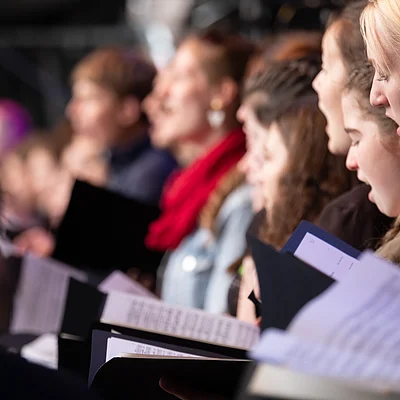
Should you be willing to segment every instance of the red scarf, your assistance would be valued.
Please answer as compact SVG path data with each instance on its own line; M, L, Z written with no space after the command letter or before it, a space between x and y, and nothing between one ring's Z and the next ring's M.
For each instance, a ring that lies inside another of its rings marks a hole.
M176 173L170 178L166 185L160 202L161 216L149 226L149 231L145 242L147 247L154 250L163 251L177 248L181 241L196 228L199 215L210 195L220 180L231 168L237 164L245 152L245 137L241 129L235 129L229 135L204 157L196 161L191 165Z

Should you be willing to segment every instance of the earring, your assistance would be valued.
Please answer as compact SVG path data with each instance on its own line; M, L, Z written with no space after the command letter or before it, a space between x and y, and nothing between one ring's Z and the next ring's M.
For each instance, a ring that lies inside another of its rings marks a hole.
M217 99L213 99L210 105L210 109L207 113L207 119L211 127L215 129L220 128L225 120L225 113L222 109L222 101Z

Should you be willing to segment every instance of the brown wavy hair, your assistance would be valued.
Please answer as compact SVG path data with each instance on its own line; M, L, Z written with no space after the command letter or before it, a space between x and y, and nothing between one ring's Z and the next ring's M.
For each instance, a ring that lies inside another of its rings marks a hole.
M142 102L151 91L153 86L153 81L156 75L156 69L153 63L144 54L121 47L109 47L96 50L90 53L79 62L73 69L70 76L70 83L72 85L79 80L88 80L108 90L119 98L124 98L128 96L132 96ZM146 116L142 111L141 118L144 121L148 121Z
M264 101L255 106L254 110L259 122L268 127L275 122L279 128L285 145L289 153L289 161L285 171L279 183L278 200L266 216L266 223L260 232L264 240L280 250L302 219L315 222L323 208L333 199L353 186L354 179L352 174L345 167L345 158L334 156L328 151L327 143L328 139L325 133L326 120L318 107L318 97L312 87L312 82L319 70L320 64L319 57L309 57L304 59L274 62L263 72L256 75L248 81L243 94L247 97L256 93L264 93Z

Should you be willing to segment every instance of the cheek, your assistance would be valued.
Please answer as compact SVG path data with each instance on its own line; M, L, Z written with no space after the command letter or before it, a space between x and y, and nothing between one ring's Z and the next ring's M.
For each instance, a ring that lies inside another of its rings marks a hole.
M395 115L392 116L396 118L396 122L399 123L400 121L400 82L398 83L393 80L388 87L383 89L382 91L384 95L386 95L388 101L395 114Z
M194 85L181 89L177 88L171 97L176 104L181 110L180 114L184 117L186 117L188 112L191 115L200 113L204 115L209 107L209 103L208 95L205 90L204 90Z
M277 190L278 186L278 181L279 177L273 165L266 162L259 172L255 172L256 175L258 175L258 180L260 188L263 194L265 199L273 198Z
M98 103L93 105L92 110L91 116L92 122L100 127L105 125L109 125L114 121L118 111L116 107L113 107L113 105L108 103Z

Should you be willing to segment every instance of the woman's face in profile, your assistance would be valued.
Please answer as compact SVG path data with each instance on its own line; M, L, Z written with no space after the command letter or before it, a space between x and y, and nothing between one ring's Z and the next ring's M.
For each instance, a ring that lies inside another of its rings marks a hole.
M390 147L382 141L382 134L378 125L372 117L366 118L364 109L360 107L360 98L355 90L343 93L342 103L345 125L352 142L346 161L346 165L349 169L357 171L358 179L371 187L368 197L371 202L375 203L381 212L390 217L396 217L400 215L400 183L398 177L400 173L400 161L399 152L395 150L399 145L400 138L393 132L391 136L397 140L397 145L390 143Z
M267 211L272 209L278 197L280 181L288 163L289 154L284 142L279 128L277 124L273 123L269 126L264 126L258 119L254 110L259 102L265 101L265 97L260 97L256 93L244 101L238 112L237 118L242 122L245 133L251 140L258 139L252 145L257 147L251 150L248 156L253 158L253 162L250 176L255 183L257 192L261 195L263 206Z
M246 137L246 153L242 158L238 165L241 172L245 174L248 183L253 186L252 201L254 211L258 211L262 209L264 205L262 192L258 184L258 175L263 165L263 135L264 131L258 121L253 108L253 103L261 98L257 93L242 103L242 104L237 113L237 119L243 123L243 127Z
M344 129L343 116L341 106L341 96L346 82L348 78L346 70L335 35L336 30L341 28L332 26L326 32L323 38L322 45L323 54L322 57L322 69L313 82L313 86L318 95L320 109L327 119L326 132L329 138L328 147L331 153L337 155L346 155L350 145L350 140Z
M153 145L159 148L170 149L183 142L195 141L203 136L210 128L207 118L207 111L209 110L214 91L207 77L200 64L201 51L198 44L194 41L187 41L180 46L170 65L160 75L156 82L152 93L147 100L148 113L152 123L151 138Z

